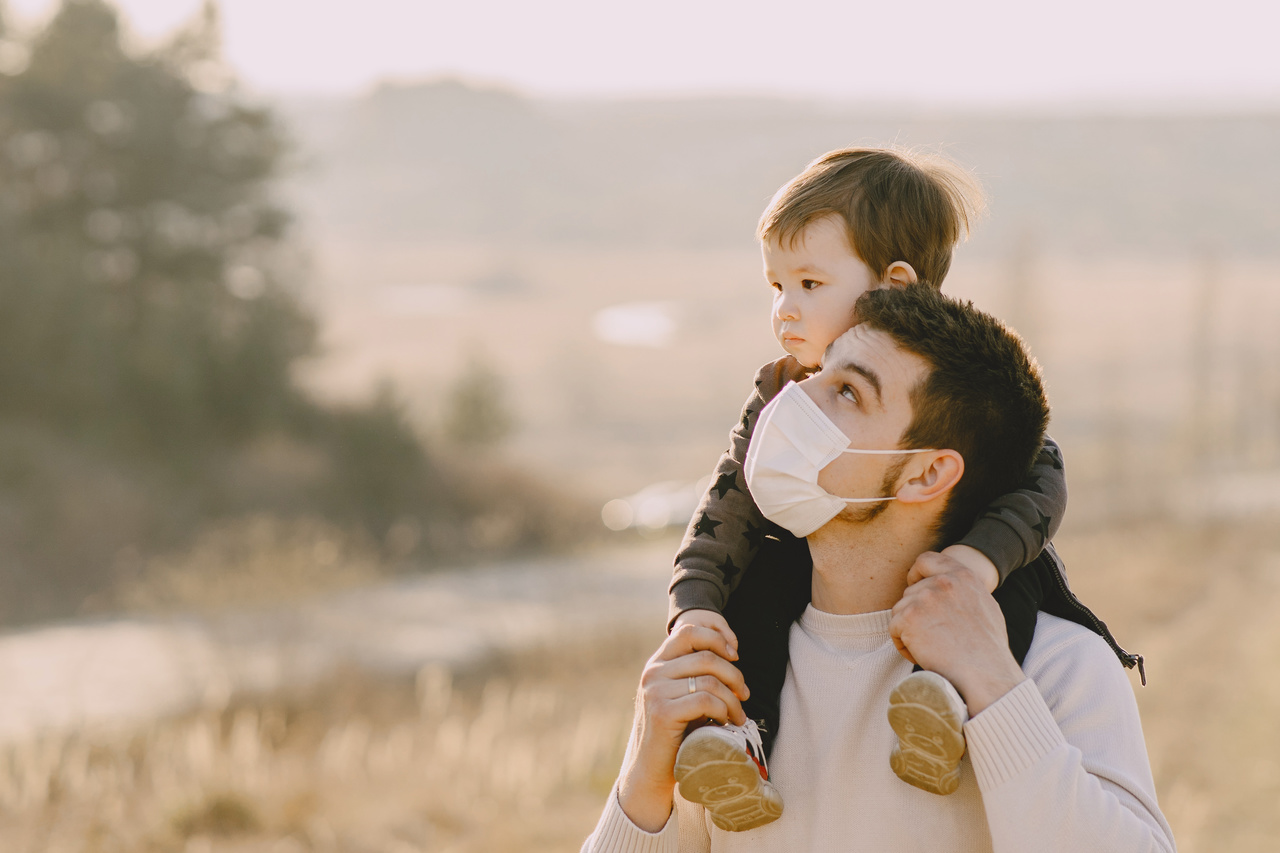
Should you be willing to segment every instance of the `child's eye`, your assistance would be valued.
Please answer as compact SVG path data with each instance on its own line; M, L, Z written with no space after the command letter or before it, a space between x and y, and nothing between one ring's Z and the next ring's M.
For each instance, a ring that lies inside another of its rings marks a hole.
M811 290L819 286L820 282L814 280L806 279L801 281L804 290Z
M781 284L778 282L770 282L770 287L776 291L781 292L782 288Z

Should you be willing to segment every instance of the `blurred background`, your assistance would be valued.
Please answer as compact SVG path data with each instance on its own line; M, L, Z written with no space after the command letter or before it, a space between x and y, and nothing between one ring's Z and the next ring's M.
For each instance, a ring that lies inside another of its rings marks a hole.
M1273 4L1101 3L1042 9L998 1L871 9L753 3L545 4L142 0L0 1L0 683L0 839L9 851L424 851L575 850L592 827L619 764L641 664L662 637L671 554L760 364L776 356L753 226L775 189L823 151L852 144L915 146L954 157L984 183L990 209L958 253L945 289L1003 317L1024 334L1044 367L1073 496L1058 542L1075 589L1146 662L1150 686L1136 686L1161 801L1183 851L1274 851L1280 837L1280 687L1280 68L1272 42L1280 17Z

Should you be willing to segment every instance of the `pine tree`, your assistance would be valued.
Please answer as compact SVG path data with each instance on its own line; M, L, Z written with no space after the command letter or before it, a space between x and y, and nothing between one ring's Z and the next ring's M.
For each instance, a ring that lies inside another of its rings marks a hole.
M0 411L176 449L198 442L234 442L287 419L300 400L291 383L290 367L313 347L314 327L291 282L287 215L271 194L288 150L271 111L245 98L220 62L217 8L208 1L194 22L157 50L134 55L124 49L118 14L102 0L65 0L51 22L31 41L27 67L0 82Z

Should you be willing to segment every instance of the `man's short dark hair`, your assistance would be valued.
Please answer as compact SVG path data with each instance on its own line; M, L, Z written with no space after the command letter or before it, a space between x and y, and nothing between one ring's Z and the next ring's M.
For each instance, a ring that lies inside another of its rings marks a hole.
M970 529L980 513L997 498L1017 489L1027 477L1042 446L1050 413L1039 369L1017 334L996 318L924 284L867 291L855 304L855 321L887 333L898 346L923 358L932 370L910 393L914 416L900 439L900 446L954 449L965 459L964 475L952 490L938 525L938 548L953 543Z

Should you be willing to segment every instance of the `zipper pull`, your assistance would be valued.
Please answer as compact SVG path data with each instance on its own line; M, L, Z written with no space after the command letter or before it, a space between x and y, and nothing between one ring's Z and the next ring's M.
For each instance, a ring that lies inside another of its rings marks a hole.
M1144 657L1140 654L1128 654L1128 664L1131 669L1136 663L1141 679L1141 684L1143 687L1147 686L1147 681L1144 664Z

